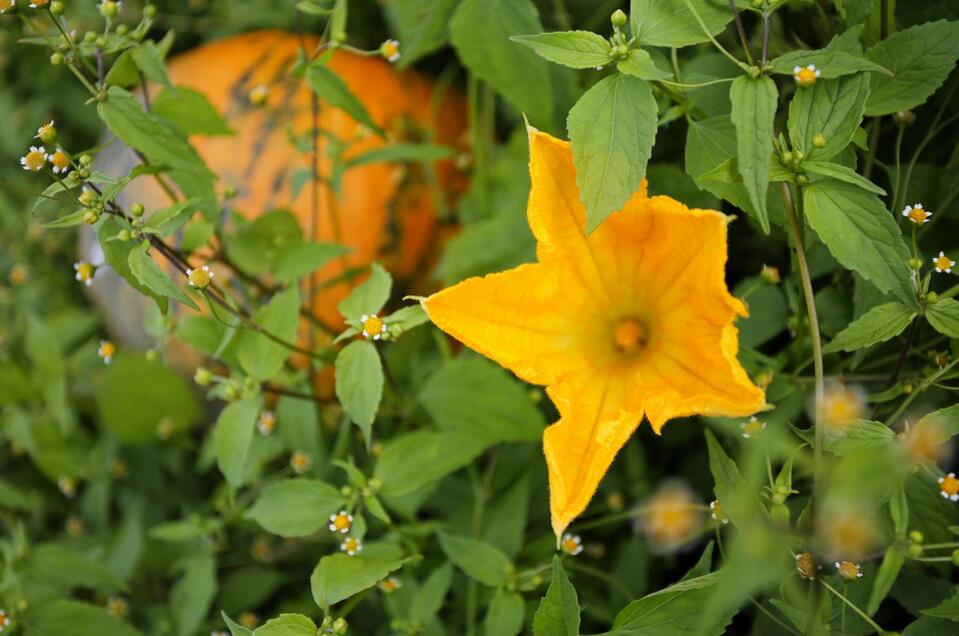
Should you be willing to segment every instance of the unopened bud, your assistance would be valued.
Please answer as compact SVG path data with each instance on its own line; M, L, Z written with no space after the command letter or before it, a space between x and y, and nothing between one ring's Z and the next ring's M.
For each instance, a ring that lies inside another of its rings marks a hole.
M952 552L951 557L953 565L959 567L959 549L957 549Z
M148 18L155 18L157 11L156 5L149 4L144 7L143 11L143 15Z
M65 8L63 2L56 0L50 4L50 10L51 14L58 17L64 14Z
M101 16L109 18L115 17L118 12L118 3L113 0L105 0L99 4L99 12Z
M130 212L135 217L139 217L143 215L145 211L144 206L140 203L135 203L131 205Z
M126 36L129 32L129 26L125 24L121 24L116 27L116 34L122 36Z
M924 539L924 536L922 532L918 530L912 530L909 534L909 538L911 542L919 544L923 543Z
M62 65L64 61L64 58L62 54L58 52L54 52L50 57L50 63L55 66Z
M812 141L813 146L817 148L823 148L827 144L827 140L826 136L822 133L818 133L813 136Z
M121 242L126 242L131 240L132 236L129 231L124 229L119 231L117 235L117 239Z
M938 294L933 291L929 291L925 296L925 302L928 304L934 304L938 302Z
M617 29L625 25L627 21L627 14L620 9L617 9L611 16L611 22L613 27Z
M915 115L913 111L909 110L897 111L893 116L895 121L899 126L906 127L912 125L915 121Z
M194 381L200 386L208 386L212 382L213 376L212 372L208 369L202 366L197 368L194 374Z
M93 225L99 220L100 216L100 211L93 209L87 209L84 213L82 218L83 222L89 225Z
M917 271L921 269L923 265L923 261L917 257L913 257L908 260L908 264L909 268Z

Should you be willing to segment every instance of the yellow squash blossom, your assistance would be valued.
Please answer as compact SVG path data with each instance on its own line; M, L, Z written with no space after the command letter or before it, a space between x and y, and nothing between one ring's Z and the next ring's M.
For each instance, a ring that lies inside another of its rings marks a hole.
M537 241L538 262L481 278L471 278L422 301L431 320L445 332L509 369L526 382L544 385L562 417L544 432L544 450L549 472L552 524L557 537L585 509L614 458L645 415L657 434L669 419L697 414L747 416L765 407L764 391L755 386L737 361L738 335L733 318L747 315L743 303L729 294L724 280L727 217L715 211L693 210L668 197L648 197L644 187L588 237L584 235L585 211L579 196L569 143L531 129L530 144L532 186L527 217Z

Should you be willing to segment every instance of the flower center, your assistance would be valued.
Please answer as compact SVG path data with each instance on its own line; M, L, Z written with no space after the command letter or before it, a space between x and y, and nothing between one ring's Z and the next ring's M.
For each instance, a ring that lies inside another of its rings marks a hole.
M952 263L951 259L945 256L940 256L936 258L936 264L939 268L943 270L951 268Z
M644 324L636 318L630 317L620 319L614 326L612 335L614 347L621 353L627 355L632 355L643 349L647 343L647 331Z
M27 169L34 172L39 171L44 167L46 160L45 153L38 151L31 151L26 155L25 160Z
M915 206L908 214L910 220L916 223L923 224L926 222L926 213L924 209L920 206Z
M959 479L946 475L940 485L940 490L944 493L951 495L959 494Z

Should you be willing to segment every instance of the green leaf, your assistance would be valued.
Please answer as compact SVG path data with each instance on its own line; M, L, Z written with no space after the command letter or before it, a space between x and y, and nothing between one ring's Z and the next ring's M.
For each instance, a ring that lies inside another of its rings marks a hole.
M409 616L411 620L418 621L422 624L427 625L434 619L442 607L452 581L453 569L449 563L445 563L433 571L422 584L419 588L416 595L413 599L409 609Z
M872 91L866 106L866 115L877 116L913 108L922 104L939 88L954 68L959 57L959 22L939 20L900 30L867 51L867 58L891 70L895 76L891 78L878 75L872 77Z
M492 587L500 587L507 583L513 570L513 566L508 557L496 548L485 542L440 532L439 537L440 545L443 551L451 561L471 578L485 585Z
M246 330L240 335L237 347L237 357L244 371L251 377L260 382L270 380L281 371L290 351L288 347L278 343L257 331ZM296 287L292 286L273 296L269 303L256 312L254 320L262 329L276 337L291 343L295 341L299 322L299 295Z
M231 135L235 134L226 121L208 100L204 94L184 87L179 87L175 89L164 89L153 100L152 111L155 115L173 124L181 132L188 135L196 134L212 136L219 135Z
M448 26L453 12L457 5L457 0L408 0L401 2L385 3L384 8L395 16L397 35L402 47L402 55L397 65L401 68L406 68L422 57L442 47L448 41Z
M811 87L797 90L789 106L788 123L789 138L794 149L803 151L809 159L826 160L840 153L852 140L861 123L870 88L869 78L865 74L831 80L819 80ZM826 139L826 146L816 148L812 138L821 133Z
M917 314L915 310L898 302L893 302L875 306L852 323L841 332L824 348L823 353L830 353L838 351L855 351L891 339L903 331Z
M358 340L344 347L337 356L335 364L336 394L344 410L361 429L368 444L370 443L373 423L382 397L384 374L381 359L374 345L366 340Z
M131 249L128 255L128 264L130 272L141 284L157 295L175 300L198 311L199 307L157 264L149 254L149 241L143 241L139 246Z
M525 387L499 366L477 356L461 356L441 367L424 385L418 399L442 429L468 432L490 444L508 441L534 441L540 438L546 423L541 411L533 404Z
M580 196L586 207L586 232L591 232L612 213L622 208L639 187L644 176L656 135L658 107L647 82L620 73L605 78L589 89L571 109L567 121Z
M494 595L487 611L484 623L484 630L485 636L516 636L522 630L525 616L525 606L522 596L515 592L499 589Z
M905 554L902 548L897 545L887 549L877 572L865 611L871 616L875 613L888 594L905 562Z
M297 279L314 273L332 260L349 252L349 248L339 244L330 243L302 242L287 246L278 254L274 266L274 273L278 281L285 283L291 283Z
M882 196L886 194L885 190L881 188L852 169L840 164L821 161L805 161L802 165L803 170L809 173L822 176L829 177L857 186L868 192L874 193Z
M363 104L351 90L341 77L325 65L325 60L322 59L311 64L306 71L306 81L310 88L326 103L345 112L357 122L362 124L382 137L386 136L384 131L373 119Z
M84 217L86 213L86 209L80 209L72 213L66 215L50 222L44 223L43 227L50 229L57 229L73 227L84 223Z
M372 263L370 277L365 281L353 289L351 293L338 304L337 308L347 321L355 326L360 326L360 316L378 314L389 298L392 287L392 279L389 273L377 263Z
M173 89L168 76L163 52L156 45L153 41L146 41L131 49L130 53L133 61L146 78L153 82L162 84L169 89Z
M212 554L198 554L187 559L182 577L173 585L169 598L170 609L176 625L176 635L181 636L193 636L198 630L208 613L217 589L216 562Z
M510 37L544 31L536 7L530 0L463 0L454 13L450 26L451 41L464 65L478 78L492 87L514 108L527 115L534 124L546 127L553 121L553 93L551 75L546 61L531 50L509 41Z
M768 233L770 229L769 218L766 202L773 148L773 131L778 95L775 83L771 78L764 76L756 79L746 76L742 76L733 81L730 92L732 107L731 118L736 130L738 168L750 200L757 213L759 222L764 232Z
M201 412L193 390L179 374L157 361L150 361L140 355L120 355L111 363L94 387L99 416L98 422L118 440L127 444L147 444L156 442L157 426L165 419L175 432L187 430L199 421Z
M455 153L454 149L447 146L411 143L395 143L388 145L371 149L352 156L344 162L344 168L350 168L373 163L383 162L387 163L418 162L434 162L452 157Z
M579 636L580 616L580 610L576 590L570 582L563 568L561 559L554 554L553 561L551 582L534 616L533 623L533 636Z
M714 492L733 524L739 527L748 527L751 522L760 518L760 503L755 494L750 491L748 486L735 462L728 456L711 431L707 429L705 433L709 458L709 467L714 480Z
M231 636L250 636L253 632L247 628L236 623L223 611L221 611L221 616L230 631Z
M601 67L613 60L610 42L598 34L587 31L568 31L562 32L543 33L536 35L530 35L512 36L510 40L526 45L546 60L575 69L581 69Z
M316 636L317 632L317 627L313 621L308 617L300 614L293 614L287 613L269 620L262 626L257 628L253 633L254 636Z
M642 49L632 49L627 57L621 60L617 64L617 70L621 73L645 80L654 80L671 78L672 74L657 67L650 54L646 51Z
M727 612L703 625L708 603L718 579L716 572L704 576L688 579L642 598L627 605L615 618L612 629L606 636L685 636L689 634L700 636L718 636L724 633L733 612Z
M473 434L461 431L437 432L422 430L392 438L377 461L373 476L383 481L383 495L394 497L410 493L425 485L442 478L468 464L488 446L484 441Z
M930 616L947 619L959 622L959 593L957 593L931 608L922 610L923 614Z
M630 0L630 20L633 36L637 38L641 46L681 47L708 41L710 35L718 35L733 18L727 2L720 0L695 0L693 3L709 34L703 28L685 0Z
M383 318L384 323L391 327L395 326L400 328L402 333L421 325L429 322L429 318L425 311L420 304L405 306Z
M939 332L951 338L959 338L959 302L951 298L939 299L936 303L927 306L925 315L929 323Z
M106 634L113 636L142 636L142 633L123 620L108 613L101 607L74 600L56 600L51 603L43 604L31 609L24 619L27 634L31 636L62 636L66 634L73 636L102 636Z
M229 484L235 489L242 483L246 463L253 437L256 419L259 411L256 401L249 399L232 402L219 415L213 435L214 448L218 466Z
M318 606L327 611L329 607L375 585L379 581L402 566L404 560L397 558L378 558L364 556L360 554L351 557L346 554L339 553L323 557L314 570L310 579L313 597Z
M773 72L792 76L796 66L804 67L813 64L821 74L820 79L831 79L863 71L881 73L892 77L891 71L865 57L838 50L821 49L812 51L802 50L789 52L770 61L770 66Z
M895 438L895 434L889 427L882 423L868 420L858 420L844 426L841 434L837 435L827 434L824 441L824 450L838 456L845 456L860 452L870 452L888 448Z
M51 586L68 593L76 588L83 588L107 593L116 592L123 588L123 582L101 563L81 553L55 543L46 543L33 546L18 570L27 581Z
M804 201L807 220L834 257L845 267L857 272L883 292L891 292L906 304L913 307L917 305L916 294L912 280L912 273L908 266L909 252L903 240L898 225L876 196L866 193L856 186L832 179L824 179L804 188Z
M153 231L162 237L168 236L179 229L182 225L188 221L190 217L196 209L195 202L191 200L176 203L156 211L149 215L145 223L145 228Z
M262 492L252 507L245 513L245 517L253 520L270 533L285 537L300 537L310 535L327 525L330 516L338 511L344 504L344 499L339 490L328 484L317 480L298 478L272 483Z

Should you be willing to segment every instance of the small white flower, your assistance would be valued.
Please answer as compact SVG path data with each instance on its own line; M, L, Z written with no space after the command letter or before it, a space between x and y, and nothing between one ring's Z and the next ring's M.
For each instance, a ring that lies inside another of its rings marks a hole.
M198 289L204 289L210 285L215 274L208 265L203 265L202 267L195 269L187 269L186 272L188 279L188 284L192 287Z
M361 540L355 537L348 537L340 544L340 550L347 553L349 556L353 556L362 551L363 548Z
M351 528L353 520L353 516L346 510L341 510L340 512L332 514L329 519L330 523L328 527L331 532L345 534L349 532Z
M936 272L941 273L951 273L951 268L955 266L956 262L945 255L943 251L940 251L938 256L933 258L932 261L935 267Z
M915 224L923 225L928 222L932 214L932 213L924 209L923 205L920 202L912 205L906 205L901 214Z
M580 536L567 533L563 535L561 542L561 548L564 552L573 556L580 554L583 550L582 540Z
M28 152L20 158L20 164L24 170L34 172L39 172L45 167L47 160L47 154L46 149L42 146L31 146Z

